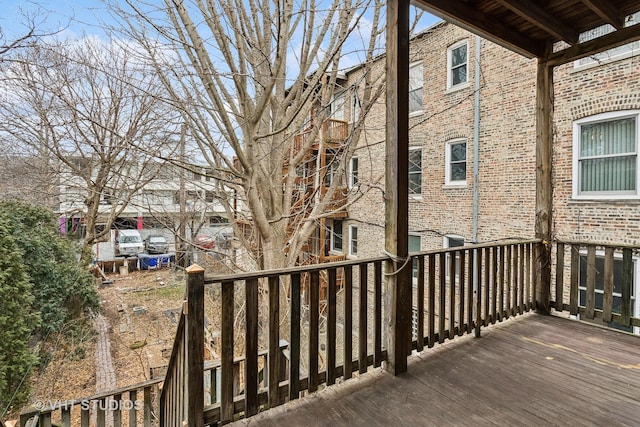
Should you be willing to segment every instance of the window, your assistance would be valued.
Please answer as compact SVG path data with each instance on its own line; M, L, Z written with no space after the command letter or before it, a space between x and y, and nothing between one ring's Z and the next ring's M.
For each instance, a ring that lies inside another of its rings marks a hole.
M574 144L573 167L573 195L577 198L593 199L602 198L634 198L638 196L638 157L637 153L638 137L638 111L630 112L607 113L580 120L574 123L573 132Z
M446 235L443 240L443 248L449 248L460 247L464 246L464 237L457 235ZM459 278L461 266L459 253L455 253L455 276L456 280ZM446 280L449 281L449 275L451 258L452 254L450 252L446 257Z
M640 41L635 41L606 51L583 58L574 62L574 68L579 68L589 66L597 65L630 57L640 53ZM580 34L579 41L581 43L601 37L614 31L614 27L608 24L601 26ZM640 23L640 12L627 16L625 20L625 28Z
M422 62L411 64L409 71L409 114L423 112L423 78L424 80L423 66Z
M447 50L447 89L455 89L464 85L468 82L468 45L467 41L454 44Z
M354 256L358 254L358 245L357 241L358 237L357 233L358 231L357 226L353 225L349 226L349 253L347 254Z
M352 188L358 185L358 167L359 169L358 162L358 158L353 156L350 162L349 181L349 187Z
M344 114L345 92L341 91L334 94L333 99L330 105L331 118L338 120L344 120Z
M419 235L409 234L408 239L408 252L412 253L421 252L421 236ZM418 279L418 260L414 258L412 268L412 277L413 285L417 287Z
M341 252L343 251L343 222L335 219L330 227L330 251Z
M466 184L466 170L467 166L466 151L466 140L458 140L450 142L446 143L445 166L445 185L457 185Z
M359 120L360 116L361 104L357 90L353 90L355 91L352 93L351 114L351 121L355 123Z
M418 195L422 193L422 150L420 147L414 148L409 147L409 194Z
M623 262L622 257L615 253L614 258L614 276L613 280L614 284L612 307L612 313L620 315L622 302L622 290ZM595 264L595 270L596 274L595 285L595 309L599 310L603 310L604 288L604 252L596 253ZM586 306L587 268L587 257L586 252L581 251L580 257L579 276L579 304L582 308ZM634 271L631 300L631 314L637 313L637 305L635 301L635 296L636 292L635 288L637 283L636 279L637 263L634 258L633 273ZM634 327L625 327L615 322L611 322L607 325L613 328L630 332L634 332ZM583 318L582 320L590 321ZM636 334L638 332L636 327Z

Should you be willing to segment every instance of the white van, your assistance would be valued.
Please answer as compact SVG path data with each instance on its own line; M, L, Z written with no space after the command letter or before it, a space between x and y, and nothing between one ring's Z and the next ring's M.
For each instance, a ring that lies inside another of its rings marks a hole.
M117 230L115 245L115 252L116 256L136 256L144 251L144 245L140 233L136 230Z

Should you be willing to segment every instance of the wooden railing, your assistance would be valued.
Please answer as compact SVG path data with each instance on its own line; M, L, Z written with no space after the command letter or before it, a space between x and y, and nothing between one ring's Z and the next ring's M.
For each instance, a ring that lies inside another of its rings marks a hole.
M157 387L164 380L160 378L94 395L86 398L62 401L40 401L31 409L24 412L20 415L20 426L34 425L49 427L53 425L60 425L64 427L77 426L87 427L92 426L103 427L107 425L122 426L122 422L131 427L137 427L141 421L144 427L151 427L158 415L157 400Z
M334 148L344 143L347 139L349 132L349 126L347 121L334 119L326 119L322 125L322 129L318 134L318 141L314 141L312 145L312 149L317 149L320 138L325 143L329 144L330 148ZM299 152L305 145L313 133L313 127L295 135L294 140L294 152Z
M571 315L587 321L598 321L602 324L630 331L634 327L640 327L640 313L636 313L633 306L634 256L640 253L640 248L633 246L580 242L556 242L554 251L555 279L553 283L551 306L558 312L567 312Z
M422 351L424 347L432 347L436 344L473 331L479 337L481 327L527 312L535 308L536 283L534 247L540 243L536 240L530 240L488 245L478 245L424 252L413 256L414 280L413 304L417 339L413 341L413 348Z
M278 406L286 401L296 399L305 391L314 392L324 384L332 385L339 376L346 380L352 377L354 370L364 374L369 366L380 366L386 354L382 347L382 264L385 258L298 267L291 269L221 277L206 280L207 285L220 288L221 299L221 401L205 408L204 423L227 423L239 417L247 417L255 414L262 408ZM245 368L241 381L242 395L234 394L234 385L239 380L233 372L233 363L236 353L243 353ZM320 316L320 274L326 274L328 278L327 308L325 317ZM268 378L260 388L258 356L262 348L267 350ZM288 337L289 347L288 373L281 372L280 340ZM242 343L234 342L235 322L241 306L244 310ZM301 286L306 274L310 278L309 305L303 304ZM339 272L344 275L345 287L338 293L337 279ZM260 306L268 307L266 318L259 319ZM257 324L265 322L267 334L261 334ZM356 339L353 333L354 312L358 334ZM357 350L354 355L354 338ZM320 336L326 337L321 344Z

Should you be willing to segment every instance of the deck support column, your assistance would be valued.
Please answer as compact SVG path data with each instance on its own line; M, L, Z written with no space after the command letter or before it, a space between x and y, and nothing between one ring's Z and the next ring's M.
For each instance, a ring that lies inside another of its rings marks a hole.
M541 314L550 314L550 306L552 217L553 211L552 160L554 92L553 83L553 73L554 67L549 64L542 58L538 60L537 69L536 100L536 192L535 237L542 240L542 244L536 246L536 270L537 280L536 311Z
M387 329L387 355L386 369L395 375L406 372L411 340L411 263L407 262L408 252L408 177L409 79L409 0L392 0L387 3L386 68L386 151L385 210L385 249L394 259L386 262L385 299L385 318Z
M187 291L185 334L187 345L186 363L188 375L186 379L187 383L188 409L187 415L189 427L198 427L203 425L204 421L204 299L204 269L195 263L186 269L187 275Z

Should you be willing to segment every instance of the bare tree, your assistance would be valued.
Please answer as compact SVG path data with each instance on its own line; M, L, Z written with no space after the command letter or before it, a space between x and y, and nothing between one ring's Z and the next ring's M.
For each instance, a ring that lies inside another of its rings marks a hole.
M67 200L62 200L61 209L68 212L76 209L85 218L86 232L84 243L87 247L98 241L106 239L114 220L124 211L132 196L157 175L158 170L163 164L156 159L170 157L177 146L178 115L160 100L164 89L151 69L130 53L137 47L113 41L107 44L91 38L73 41L47 41L21 50L13 56L11 65L4 70L3 87L5 98L0 109L3 137L10 138L36 153L41 158L47 158L59 182L61 193ZM95 228L98 223L105 225L102 229Z
M318 220L332 212L332 202L341 183L336 178L322 191L305 198L303 208L295 204L299 202L297 170L306 163L330 113L335 91L358 92L361 112L330 165L318 164L313 173L318 188L329 173L334 177L344 176L347 161L353 154L366 113L383 90L383 69L373 67L375 55L380 52L380 38L383 33L382 0L336 0L332 2L301 1L165 0L163 4L127 1L128 9L114 4L114 10L127 25L128 35L147 48L164 83L174 106L181 109L202 156L215 172L220 185L233 190L242 209L230 202L225 202L229 218L243 218L250 223L252 233L236 233L247 238L246 247L258 248L258 268L273 268L294 265L306 242L316 229ZM362 78L357 87L340 88L341 59L358 49ZM358 36L360 47L354 48L353 39ZM295 137L303 132L309 136L303 140Z

